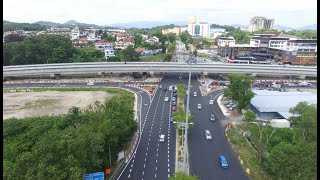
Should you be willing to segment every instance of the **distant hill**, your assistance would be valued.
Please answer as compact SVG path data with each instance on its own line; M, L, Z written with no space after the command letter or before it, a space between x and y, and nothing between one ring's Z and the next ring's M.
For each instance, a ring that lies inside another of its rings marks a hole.
M297 30L317 30L317 24L311 24L313 25L302 26L304 27L297 28Z
M49 27L54 26L58 26L62 24L48 21L38 21L33 23L34 24L38 24L44 26L51 26Z
M83 24L81 23L80 23L74 20L69 20L71 21L68 21L62 24L67 25L72 25Z
M188 22L186 21L179 21L171 22L153 21L138 21L134 22L122 23L117 23L106 25L109 26L113 27L130 28L151 28L159 26L170 25L168 24L173 24L177 26L182 26L187 25Z
M282 30L293 30L294 28L287 26L278 25L274 25L273 28L273 29Z

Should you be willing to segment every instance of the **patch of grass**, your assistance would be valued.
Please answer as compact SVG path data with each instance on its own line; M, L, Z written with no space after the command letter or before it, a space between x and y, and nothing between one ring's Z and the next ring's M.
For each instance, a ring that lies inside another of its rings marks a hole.
M267 180L272 180L271 176L266 173L259 164L257 159L256 156L257 152L255 150L247 141L237 130L236 128L230 128L227 132L228 136L230 140L230 143L234 145L234 149L236 152L241 158L244 164L245 169L249 167L252 179Z
M37 109L45 107L51 106L59 102L61 100L55 99L41 99L39 100L38 100L26 103L22 108L23 109Z
M159 61L165 59L166 55L167 54L158 54L156 55L142 56L139 58L143 61Z

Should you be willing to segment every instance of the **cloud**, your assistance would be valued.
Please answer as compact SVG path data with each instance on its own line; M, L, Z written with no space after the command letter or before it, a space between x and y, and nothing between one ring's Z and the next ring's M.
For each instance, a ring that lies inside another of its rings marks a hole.
M4 0L3 4L4 16L5 20L20 22L33 22L41 20L58 22L61 23L72 19L80 22L100 24L101 25L121 22L142 21L188 21L189 17L195 16L199 17L201 21L207 21L212 23L225 24L248 24L250 20L253 16L265 16L269 18L275 18L275 23L284 25L301 26L316 23L317 10L316 7L316 0L304 0L303 2L296 0L291 1L287 0L270 0L266 1L246 0L196 0L134 0L93 0L89 1L83 0L58 0L52 1L26 0Z

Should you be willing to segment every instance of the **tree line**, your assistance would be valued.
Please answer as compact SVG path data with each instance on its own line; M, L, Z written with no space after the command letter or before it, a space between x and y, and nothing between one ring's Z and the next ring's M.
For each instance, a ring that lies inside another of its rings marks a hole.
M117 159L117 153L126 147L128 141L130 141L134 133L137 129L137 123L134 119L133 107L134 105L134 95L123 90L113 90L109 92L119 93L109 100L102 103L97 102L89 106L84 110L74 107L70 109L68 114L57 116L51 116L31 117L23 119L10 119L3 122L3 143L4 147L3 151L4 179L79 179L83 178L84 174L103 171L110 166L109 153L111 153L111 161L113 166ZM111 151L109 152L109 146Z
M294 115L288 119L291 123L291 127L282 129L274 128L269 125L261 123L254 123L257 116L254 112L247 110L244 114L243 122L246 122L244 128L246 127L252 134L250 138L257 148L257 161L266 171L276 179L316 179L317 163L316 159L317 155L316 149L317 143L317 105L309 104L305 102L301 102L296 106L289 110L289 112ZM248 109L249 104L254 95L251 89L251 85L254 78L243 74L231 74L228 76L230 83L225 90L224 95L236 101L238 113L242 113L242 109Z

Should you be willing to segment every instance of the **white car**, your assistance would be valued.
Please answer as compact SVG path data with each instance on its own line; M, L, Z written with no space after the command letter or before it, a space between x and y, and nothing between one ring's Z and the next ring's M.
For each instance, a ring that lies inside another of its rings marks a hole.
M170 92L172 90L172 86L169 86L168 90L169 88Z
M87 85L90 86L94 86L94 82L88 82Z
M197 95L197 92L194 92L194 97L198 96Z
M209 130L205 130L205 136L207 140L212 140L212 138L211 134Z
M169 97L165 97L164 101L166 102L169 101Z
M165 140L165 135L161 134L160 137L159 141L162 142L166 141Z
M200 103L199 105L198 103L197 107L199 111L201 108L202 108Z
M209 104L212 105L214 101L212 99L211 101L210 99Z
M187 96L188 94L188 89L186 92Z

